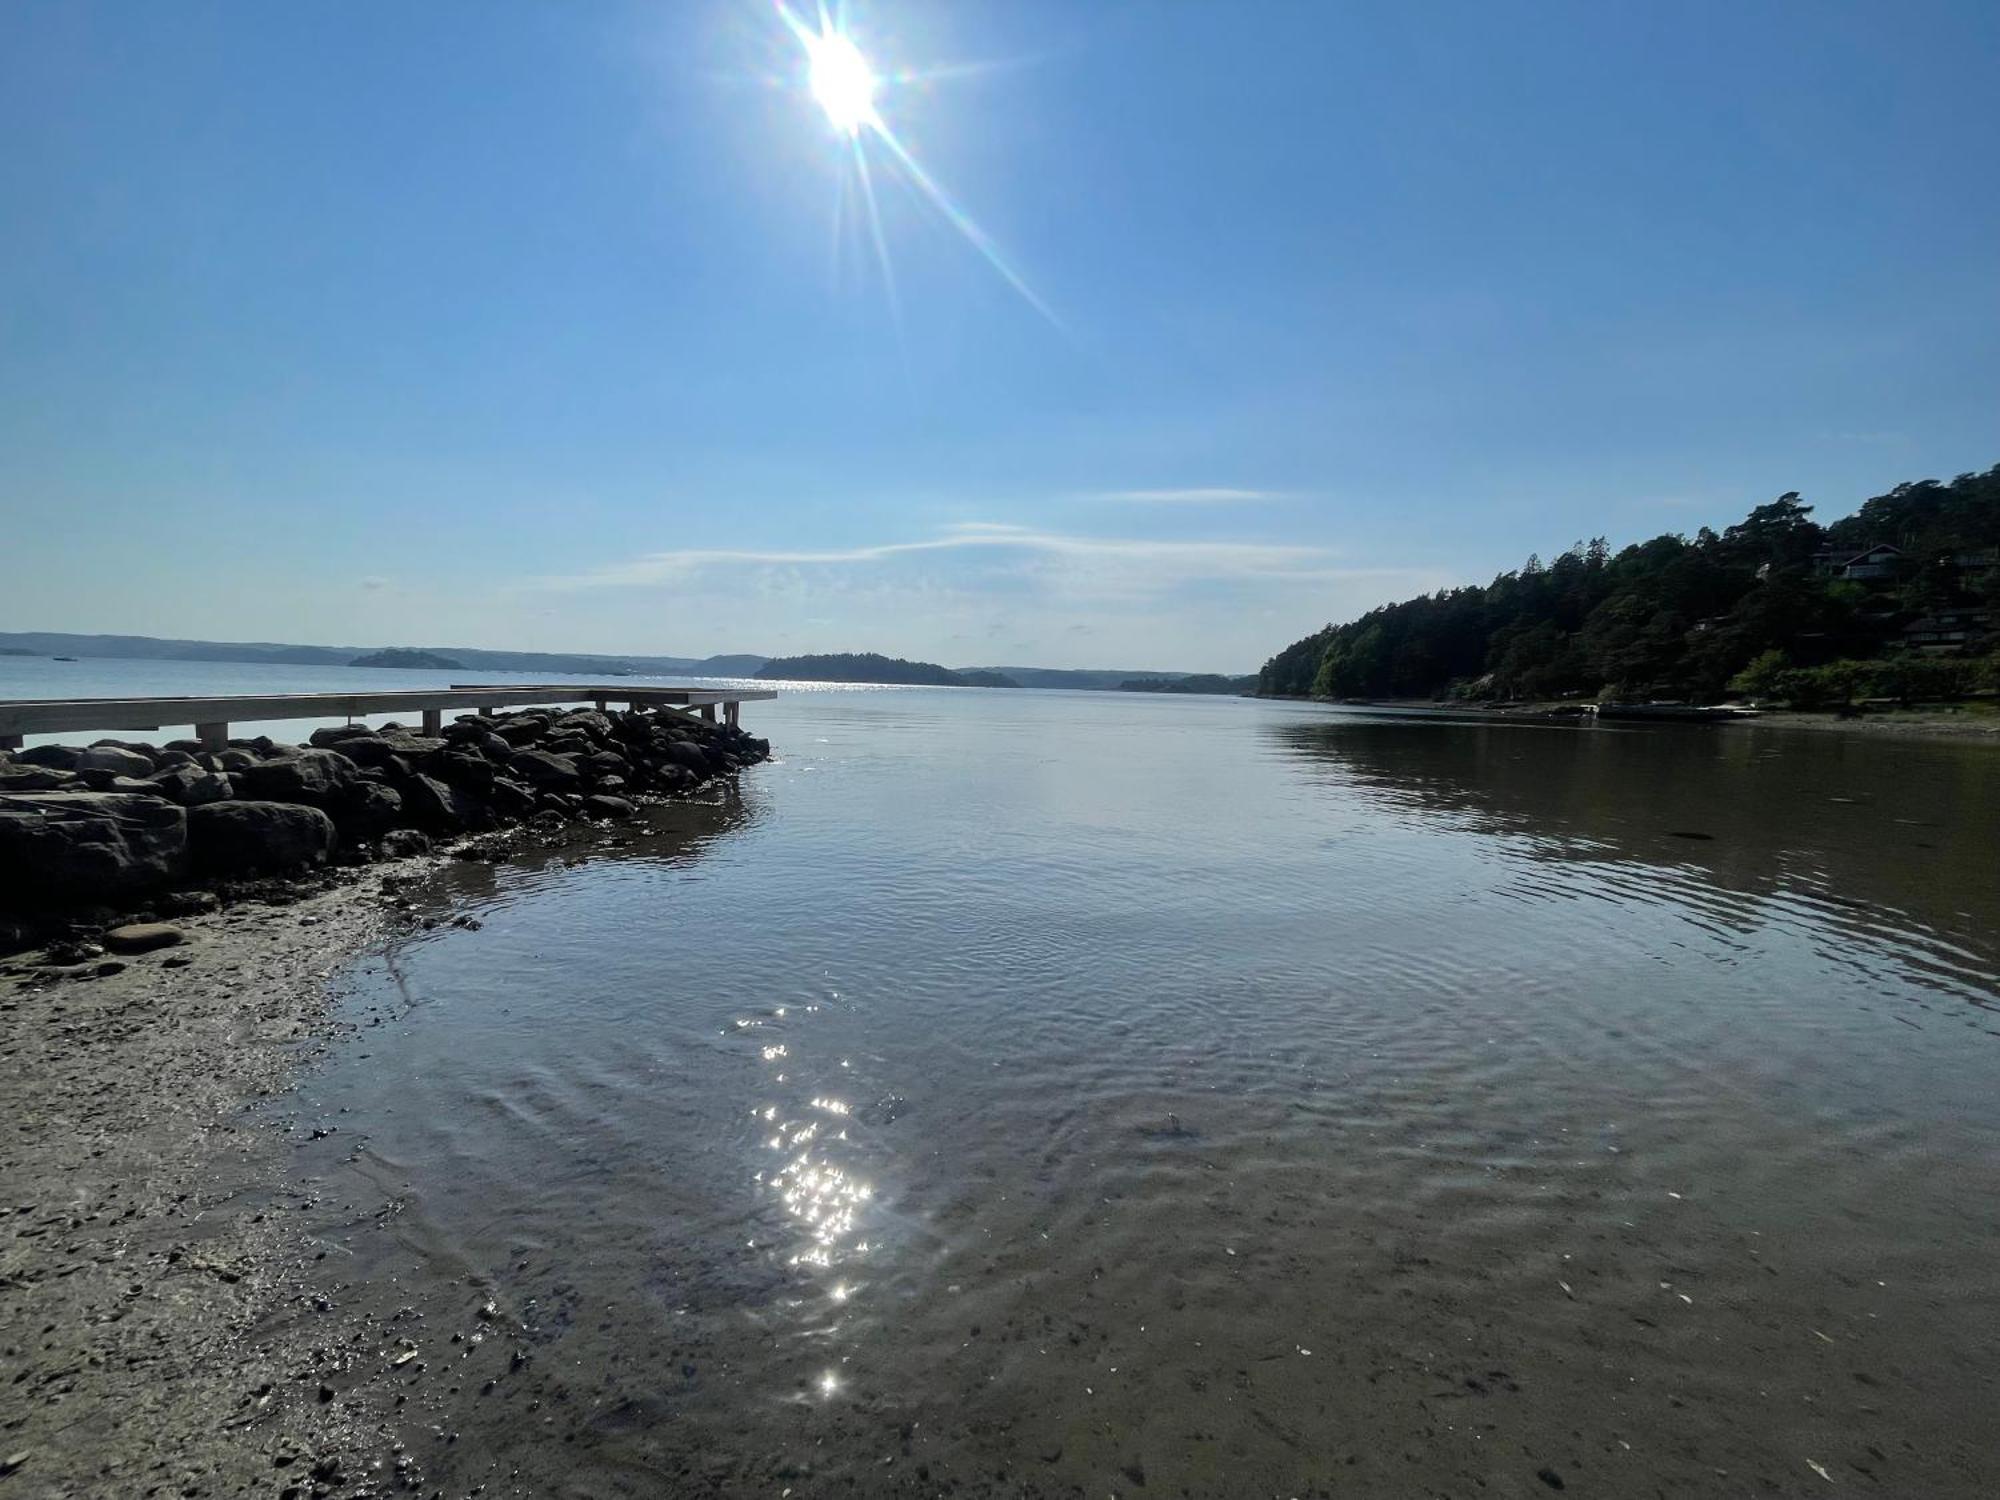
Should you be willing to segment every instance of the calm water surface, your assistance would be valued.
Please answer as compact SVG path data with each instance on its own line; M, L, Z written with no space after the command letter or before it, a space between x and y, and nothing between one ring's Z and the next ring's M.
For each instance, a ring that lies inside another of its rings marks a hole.
M781 754L731 797L658 813L651 831L615 857L452 872L450 900L484 925L422 933L358 964L346 1006L361 1028L308 1083L304 1111L341 1127L307 1162L352 1210L330 1262L346 1296L419 1311L439 1338L489 1295L535 1354L492 1388L424 1386L411 1405L427 1475L450 1493L1221 1495L1992 1495L2000 1490L2000 755L1992 747L1716 729L1583 730L1403 719L1296 705L1083 694L878 690L801 692L746 714Z

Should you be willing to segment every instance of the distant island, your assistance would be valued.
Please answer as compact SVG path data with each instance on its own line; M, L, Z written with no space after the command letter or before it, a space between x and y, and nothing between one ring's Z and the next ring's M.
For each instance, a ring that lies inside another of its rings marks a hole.
M795 656L770 660L754 674L757 679L824 682L843 682L896 685L965 686L1019 688L1021 684L1004 674L989 670L954 671L939 664L886 657L876 653L838 653Z
M431 651L409 648L388 648L354 658L348 665L361 668L396 668L438 670L464 670L464 664L457 660Z
M349 666L360 656L378 653L378 648L352 645L328 646L263 642L227 642L126 635L81 634L57 632L0 632L0 653L93 659L162 660L313 666ZM758 654L730 654L696 658L644 655L573 654L448 646L427 648L393 647L388 650L436 654L449 660L451 669L603 676L644 675L731 678L751 677L768 658Z
M1254 692L1258 679L1254 674L1240 677L1229 677L1217 674L1194 674L1179 678L1143 678L1123 681L1119 685L1120 691L1171 694L1242 695Z
M1446 698L1473 701L1582 698L1711 702L1732 694L1804 709L1842 709L1861 699L1951 701L2000 685L2000 466L1949 481L1908 483L1867 501L1853 514L1822 526L1796 492L1782 495L1719 533L1703 526L1694 537L1668 533L1614 552L1603 538L1578 543L1546 563L1538 556L1494 579L1380 607L1297 641L1267 661L1257 683L1261 694L1334 698Z

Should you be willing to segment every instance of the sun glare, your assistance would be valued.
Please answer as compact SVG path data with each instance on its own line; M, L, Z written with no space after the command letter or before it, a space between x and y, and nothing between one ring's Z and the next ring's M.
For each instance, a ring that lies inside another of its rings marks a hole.
M835 128L851 136L874 121L876 79L865 58L849 38L836 32L827 32L805 39L809 58L809 87Z

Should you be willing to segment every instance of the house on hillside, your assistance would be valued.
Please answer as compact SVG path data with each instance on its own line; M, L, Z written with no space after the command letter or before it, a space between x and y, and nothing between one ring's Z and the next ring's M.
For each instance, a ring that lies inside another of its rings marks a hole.
M2000 546L1987 548L1962 550L1948 556L1945 560L1946 566L1955 574L1960 585L1969 587L1982 583L2000 570Z
M1844 549L1824 550L1814 555L1814 570L1817 575L1854 581L1882 580L1895 577L1904 555L1901 549L1887 543L1878 543L1860 552L1850 553Z
M1961 650L1991 634L1994 626L1994 612L1989 610L1943 611L1914 620L1902 630L1903 639L1910 647L1926 654L1938 654Z

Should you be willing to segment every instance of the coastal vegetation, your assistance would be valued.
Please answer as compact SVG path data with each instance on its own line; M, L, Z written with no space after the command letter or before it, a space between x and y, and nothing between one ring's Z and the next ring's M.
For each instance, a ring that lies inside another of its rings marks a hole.
M1266 662L1256 684L1260 694L1338 698L1670 698L1712 702L1734 692L1810 707L1838 706L1861 697L1948 698L1998 683L1993 654L2000 611L2000 466L1950 480L1902 484L1826 526L1796 492L1782 495L1719 533L1667 534L1613 552L1603 537L1576 544L1546 564L1537 556L1486 584L1459 587L1384 606L1296 641Z
M1119 691L1171 694L1210 695L1240 695L1254 691L1259 680L1255 675L1232 677L1215 674L1193 674L1177 678L1145 678L1129 679L1119 684Z
M769 661L753 675L763 680L858 683L900 685L1017 687L1021 684L997 672L980 668L963 673L933 663L886 657L876 653L833 653L779 658Z

